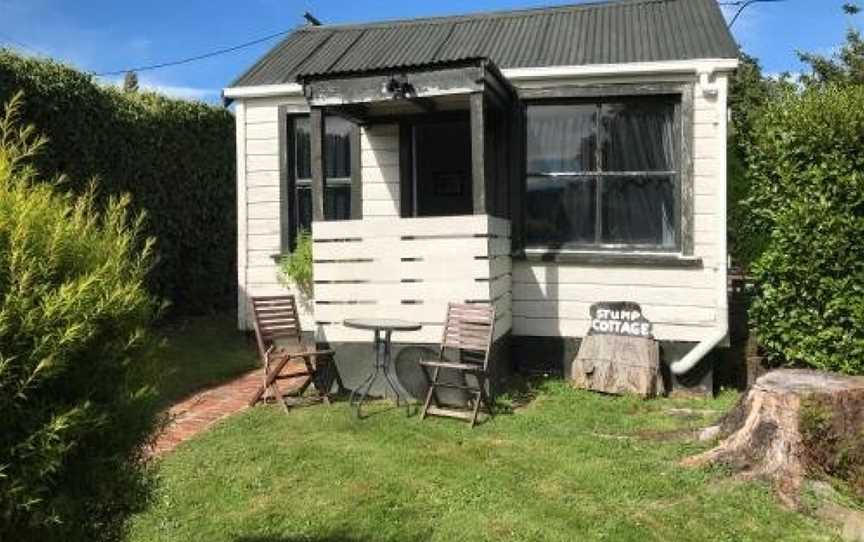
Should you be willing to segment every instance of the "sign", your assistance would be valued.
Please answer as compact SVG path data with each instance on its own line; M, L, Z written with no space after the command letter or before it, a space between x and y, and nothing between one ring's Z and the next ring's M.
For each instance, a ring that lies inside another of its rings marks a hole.
M588 335L613 335L635 337L653 338L652 333L652 325L643 315L640 305L634 302L602 302L593 304L590 308L591 323Z

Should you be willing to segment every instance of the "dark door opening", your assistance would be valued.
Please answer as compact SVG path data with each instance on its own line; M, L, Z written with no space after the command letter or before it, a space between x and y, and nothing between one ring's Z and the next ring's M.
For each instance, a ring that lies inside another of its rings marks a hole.
M420 123L413 126L414 193L414 216L433 216L468 215L473 213L470 123L466 120Z

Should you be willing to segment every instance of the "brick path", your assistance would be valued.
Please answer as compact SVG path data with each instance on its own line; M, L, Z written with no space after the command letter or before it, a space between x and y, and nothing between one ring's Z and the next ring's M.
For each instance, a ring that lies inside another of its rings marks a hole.
M200 391L172 406L169 410L169 423L163 432L159 435L150 451L151 455L158 456L169 452L181 443L206 430L218 421L246 408L250 397L262 382L262 369L256 368L226 383ZM284 394L292 388L290 379L279 384ZM286 367L286 372L295 370L290 362ZM298 363L297 369L303 366Z

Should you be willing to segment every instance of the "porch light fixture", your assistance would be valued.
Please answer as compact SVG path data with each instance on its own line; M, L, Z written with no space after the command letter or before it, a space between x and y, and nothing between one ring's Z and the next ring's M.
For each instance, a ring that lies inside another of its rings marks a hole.
M407 81L404 76L391 76L389 80L384 85L382 91L385 93L389 93L393 100L409 98L416 94L415 90L412 84Z

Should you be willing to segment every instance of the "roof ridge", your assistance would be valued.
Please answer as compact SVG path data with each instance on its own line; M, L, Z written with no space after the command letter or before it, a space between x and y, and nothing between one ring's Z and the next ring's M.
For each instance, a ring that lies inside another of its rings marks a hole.
M602 9L627 5L666 3L674 3L682 0L590 0L585 2L506 10L482 11L454 15L432 16L350 23L311 25L302 26L298 31L303 32L316 32L325 31L376 28L395 26L410 26L416 24L444 24L465 21L488 19L496 19L528 16L534 14L581 11L595 9Z

